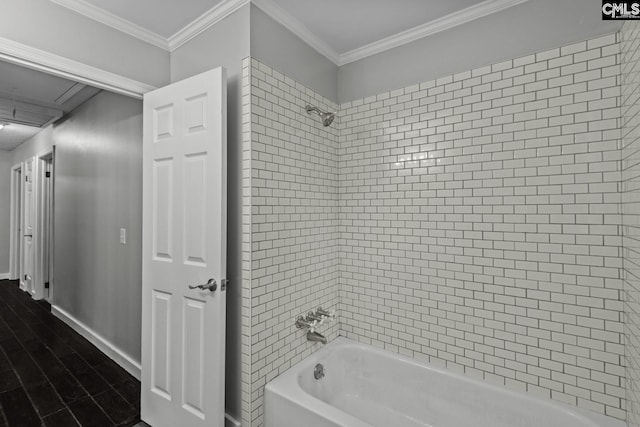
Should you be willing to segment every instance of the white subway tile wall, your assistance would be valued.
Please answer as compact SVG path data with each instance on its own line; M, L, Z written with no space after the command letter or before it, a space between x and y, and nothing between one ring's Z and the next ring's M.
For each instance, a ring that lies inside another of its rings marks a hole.
M625 294L625 345L627 369L627 423L629 427L640 427L640 22L625 22L621 32L622 100L622 183L624 284Z
M351 338L474 376L620 418L625 418L623 303L620 196L620 45L613 34L347 103L340 108L339 158L339 257L341 334Z
M265 384L322 346L307 342L305 332L295 327L295 318L321 306L326 309L337 309L339 300L338 278L338 123L323 128L319 116L306 114L305 105L312 104L324 110L337 111L338 105L252 58L250 75L251 83L251 144L247 159L250 163L250 219L246 219L252 231L249 238L250 286L245 295L250 299L250 316L251 392L243 415L244 425L263 426L263 394ZM331 340L338 336L339 324L335 321L321 326L318 331Z
M241 425L246 426L251 426L251 383L252 379L251 364L251 248L251 110L251 60L248 56L242 62L241 90L242 98L241 102L242 126L242 151L243 155L242 164L243 189L242 202L242 310L241 363Z

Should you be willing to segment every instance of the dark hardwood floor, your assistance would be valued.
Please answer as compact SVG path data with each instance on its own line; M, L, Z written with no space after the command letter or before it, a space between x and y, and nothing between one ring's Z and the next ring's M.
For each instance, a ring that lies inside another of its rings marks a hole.
M133 426L140 422L140 383L86 340L50 313L50 305L42 301L36 302L19 289L16 281L0 280L0 427L72 427L76 426L95 427Z

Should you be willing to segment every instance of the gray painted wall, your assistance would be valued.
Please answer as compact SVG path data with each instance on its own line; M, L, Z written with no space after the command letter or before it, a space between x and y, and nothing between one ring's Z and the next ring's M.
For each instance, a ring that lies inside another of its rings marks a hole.
M260 9L252 4L251 11L251 56L274 69L302 84L312 89L323 96L337 103L338 99L338 67L324 56L308 45L297 36L275 21Z
M10 250L9 244L10 240L10 177L12 162L12 153L8 151L0 151L0 275L4 274L9 272Z
M242 160L241 85L242 59L249 57L249 6L245 6L172 53L171 58L171 77L174 82L219 66L226 67L228 83L227 92L228 164L227 265L227 274L231 282L227 291L226 398L227 413L240 420L241 402L241 320L242 298L241 291L242 269L242 231L241 227L242 203Z
M106 92L101 92L72 112L64 121L53 127L53 139L56 145L54 205L54 270L53 303L61 307L135 360L140 360L141 336L142 170L142 101ZM127 228L127 245L119 244L119 228Z
M48 0L2 0L2 13L0 13L0 36L20 43L93 66L155 86L165 85L169 80L169 53L159 48L83 16Z
M339 74L339 103L353 100L472 69L598 36L617 32L622 25L618 22L601 20L601 3L597 0L531 0L523 4L408 44L340 67Z

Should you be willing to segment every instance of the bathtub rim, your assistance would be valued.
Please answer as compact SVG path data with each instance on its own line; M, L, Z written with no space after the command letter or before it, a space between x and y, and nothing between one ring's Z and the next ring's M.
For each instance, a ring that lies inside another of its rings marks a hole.
M522 398L526 401L533 401L540 404L545 408L561 411L568 416L585 418L598 427L627 427L626 421L552 399L513 389L506 386L498 385L420 360L367 344L342 336L338 337L303 359L269 382L265 386L265 410L267 391L302 406L309 411L332 422L340 424L348 421L350 427L371 427L371 425L340 409L327 403L304 390L298 380L300 374L306 370L312 370L312 366L321 362L321 358L338 349L351 347L378 354L380 356L395 359L417 368L426 369L455 378L467 384L482 387L492 392L514 394ZM339 413L339 419L335 418Z

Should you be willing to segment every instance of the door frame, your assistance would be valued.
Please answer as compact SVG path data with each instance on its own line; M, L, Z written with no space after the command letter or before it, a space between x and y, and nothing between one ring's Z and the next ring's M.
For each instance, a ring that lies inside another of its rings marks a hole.
M21 233L22 225L22 178L23 164L19 163L11 167L10 217L10 265L9 278L12 280L21 279L22 275L22 255L21 257L22 243Z
M0 37L0 59L13 64L36 70L60 77L77 81L92 86L117 93L137 99L143 99L145 94L156 89L157 87L132 79L58 55L2 37ZM234 425L239 426L240 424L227 415L227 425ZM22 266L19 272L22 278Z
M21 238L22 238L20 255L21 259L20 289L26 292L33 298L34 292L35 246L36 199L37 165L37 156L31 156L23 161L21 195L22 214L21 221ZM30 245L27 244L27 237L30 237ZM29 197L26 196L30 193Z
M53 198L53 185L54 173L50 179L45 176L50 162L53 167L55 146L43 152L36 155L34 187L35 208L34 241L35 246L33 280L33 293L32 297L35 299L51 299L51 293L47 293L45 287L45 278L47 269L49 269L49 280L51 289L53 278L50 261L53 256L51 249L51 245L53 237L53 225L52 221L53 211L53 205L51 201Z
M0 36L0 59L18 65L50 74L56 76L77 81L81 83L142 100L144 94L157 88L156 87L95 67L87 65L77 61L23 44Z
M56 76L77 81L82 83L137 99L142 99L146 93L156 89L156 87L95 67L21 43L9 39L4 37L0 37L0 60ZM17 235L23 227L22 218L17 223L13 207L10 215L14 218L11 222L10 249L10 279L20 279L20 289L25 290L23 279L24 275L23 257L21 253L23 248L22 241L16 241ZM13 194L15 185L13 171L20 169L24 177L24 163L19 163L12 168L12 194L11 199L13 203L18 197ZM19 206L21 215L24 210L24 198L22 193L23 185L20 181Z

